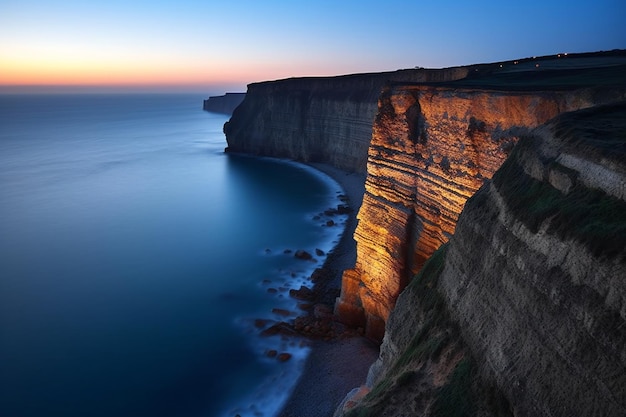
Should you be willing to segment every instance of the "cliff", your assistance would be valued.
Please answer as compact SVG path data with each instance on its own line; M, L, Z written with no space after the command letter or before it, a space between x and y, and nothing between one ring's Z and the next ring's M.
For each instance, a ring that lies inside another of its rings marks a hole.
M400 297L388 321L379 359L371 368L367 386L358 391L364 398L345 403L347 416L443 415L528 416L626 416L626 225L626 103L622 103L564 114L523 136L501 168L467 202L459 218L454 235L430 259Z
M495 71L485 67L476 67L488 75L469 77L454 83L393 83L381 92L368 153L365 192L354 237L357 243L357 259L355 267L344 272L341 295L336 304L336 312L343 322L365 329L366 335L377 340L382 340L385 324L399 294L432 253L454 233L458 217L465 203L500 166L521 134L561 113L626 98L625 66L613 66L580 58L580 63L570 59L568 69L563 68L562 61L545 59L529 63L510 63L508 68L499 65Z
M245 93L227 93L220 96L212 96L207 99L203 101L203 110L211 112L226 114L231 115L236 107L239 106L245 97Z
M228 145L227 151L286 158L304 162L324 162L350 172L365 173L368 147L372 133L372 123L378 109L377 102L381 89L388 81L449 81L465 77L472 67L460 67L443 70L402 70L390 72L327 77L297 78L250 84L244 101L234 112L230 121L225 124L224 129Z
M383 341L379 360L372 366L366 386L356 391L344 405L350 416L449 415L514 415L519 416L624 415L625 335L624 268L625 226L624 105L604 106L626 100L626 54L617 53L539 58L442 70L417 70L323 78L290 79L249 85L247 96L224 127L230 151L282 157L308 162L324 162L348 171L366 173L365 193L354 235L358 253L355 266L343 273L341 293L334 310L343 322L363 328L368 337Z

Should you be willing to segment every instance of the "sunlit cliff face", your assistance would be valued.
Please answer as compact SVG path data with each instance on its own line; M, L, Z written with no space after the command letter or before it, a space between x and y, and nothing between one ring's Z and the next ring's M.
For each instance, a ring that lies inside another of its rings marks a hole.
M521 134L562 112L590 106L583 93L575 96L557 92L510 92L447 88L410 85L390 87L381 94L368 155L367 174L363 203L358 215L359 222L354 236L357 243L357 259L355 268L344 272L341 295L336 304L337 313L345 323L365 327L367 336L380 340L384 332L384 325L399 293L432 253L453 234L458 217L466 201L498 169Z

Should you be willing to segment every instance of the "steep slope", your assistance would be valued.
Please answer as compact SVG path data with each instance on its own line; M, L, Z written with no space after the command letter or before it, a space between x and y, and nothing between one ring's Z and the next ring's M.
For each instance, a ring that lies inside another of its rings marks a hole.
M344 322L365 328L366 334L373 339L382 340L385 323L399 293L432 253L454 233L457 218L467 200L500 166L521 134L563 112L580 109L626 97L624 87L616 89L611 87L538 89L534 88L501 89L465 87L466 79L454 85L395 84L388 87L381 94L368 155L365 195L358 216L359 222L354 235L357 243L357 259L355 268L344 272L341 297L336 302L336 311Z
M367 386L359 392L371 391L364 399L345 402L349 416L449 415L584 416L626 416L626 226L626 103L564 114L522 138L501 168L466 204L450 242L435 254L402 294L388 322L379 360L371 368Z
M297 78L250 84L245 100L235 111L230 121L223 127L228 144L228 151L287 158L303 162L324 162L350 172L365 173L367 154L372 131L372 123L377 110L377 98L386 82L395 80L412 81L449 81L466 77L470 67L459 67L442 70L403 70L392 72L348 75L335 77Z

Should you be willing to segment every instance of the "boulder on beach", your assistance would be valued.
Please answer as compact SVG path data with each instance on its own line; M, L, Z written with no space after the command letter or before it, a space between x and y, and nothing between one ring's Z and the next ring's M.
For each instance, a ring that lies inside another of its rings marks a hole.
M324 304L315 304L313 310L313 314L315 318L320 319L331 319L333 316L333 309L331 306Z

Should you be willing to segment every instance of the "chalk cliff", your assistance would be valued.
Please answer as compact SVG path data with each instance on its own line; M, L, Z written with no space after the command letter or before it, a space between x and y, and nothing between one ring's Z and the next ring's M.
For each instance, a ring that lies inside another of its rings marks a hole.
M377 102L380 91L384 84L391 80L416 81L449 81L465 77L472 67L459 67L442 70L402 70L391 72L349 75L334 77L297 78L249 84L246 98L233 114L231 120L225 124L224 129L228 145L227 151L287 158L303 162L324 162L350 172L365 173L367 153L371 137L373 120L378 110Z
M404 291L388 321L379 359L371 368L367 386L357 391L362 398L346 401L336 415L369 416L423 415L608 416L626 415L626 226L626 102L561 115L523 137L500 169L467 202L449 242L436 252Z

